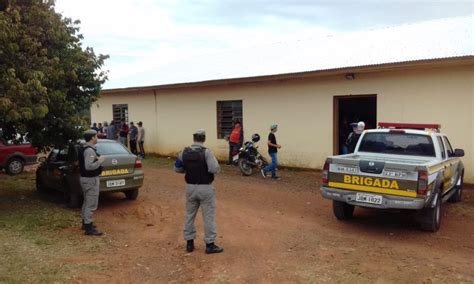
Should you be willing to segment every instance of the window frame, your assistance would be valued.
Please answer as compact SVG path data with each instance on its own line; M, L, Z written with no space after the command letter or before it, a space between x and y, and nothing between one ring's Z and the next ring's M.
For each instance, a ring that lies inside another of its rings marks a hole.
M230 134L232 130L233 126L233 122L238 119L243 124L243 100L219 100L221 101L216 101L216 105L217 139L226 139ZM227 112L225 116L223 116L224 112ZM226 124L226 126L223 125Z
M122 119L125 119L125 121L128 125L129 117L129 115L128 104L113 104L112 107L112 114L113 120L116 126L119 125ZM118 116L116 116L116 111L120 112Z

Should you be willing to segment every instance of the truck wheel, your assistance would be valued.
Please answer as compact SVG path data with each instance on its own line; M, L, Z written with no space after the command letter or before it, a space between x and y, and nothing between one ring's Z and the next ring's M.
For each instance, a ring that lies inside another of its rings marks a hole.
M344 202L333 200L333 212L337 219L340 220L348 220L352 218L353 217L354 207L353 205L348 204Z
M252 167L247 161L245 158L242 158L238 160L238 164L239 168L241 171L243 175L248 176L252 175L253 171Z
M456 203L461 201L462 200L463 186L463 179L464 173L463 171L458 179L457 183L455 186L455 193L447 200L451 203Z
M7 174L11 175L15 175L19 174L23 171L24 167L24 161L19 158L13 158L9 159L6 166L6 170Z
M124 191L124 193L127 199L132 200L136 200L138 196L139 191L138 189L134 189L132 190Z
M439 230L441 219L442 214L441 213L441 202L442 204L441 196L439 193L436 198L436 203L434 207L432 208L430 207L423 209L422 215L421 226L422 230L433 232L435 232Z

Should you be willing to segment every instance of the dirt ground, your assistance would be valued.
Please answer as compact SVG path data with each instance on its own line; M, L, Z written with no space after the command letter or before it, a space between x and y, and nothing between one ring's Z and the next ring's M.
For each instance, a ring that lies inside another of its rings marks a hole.
M356 208L354 221L338 222L332 214L331 202L322 198L319 193L319 173L284 170L280 172L283 177L281 181L267 180L256 174L251 177L242 177L236 168L224 166L224 173L216 178L218 242L225 249L222 254L208 255L204 254L203 232L201 214L197 219L198 237L194 253L186 253L182 233L184 217L184 176L175 173L168 167L145 167L146 179L138 200L132 202L126 201L120 193L102 196L99 209L96 214L96 222L110 240L108 247L93 254L69 257L61 261L87 264L96 263L104 264L107 268L100 271L93 271L74 276L74 280L81 282L134 283L178 283L191 282L236 283L240 282L261 283L361 282L396 283L451 283L474 282L474 189L466 190L463 203L447 204L444 208L442 227L438 233L430 233L420 231L409 215ZM71 228L67 230L80 232L78 228Z

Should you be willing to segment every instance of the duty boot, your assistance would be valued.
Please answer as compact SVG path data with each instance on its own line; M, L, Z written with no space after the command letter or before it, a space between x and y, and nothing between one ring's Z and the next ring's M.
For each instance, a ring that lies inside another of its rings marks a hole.
M223 248L222 248L218 246L213 243L209 243L211 244L206 244L206 249L205 253L208 254L220 253L223 252Z
M194 248L194 240L187 240L186 250L188 253L193 252Z
M85 225L84 220L82 220L82 224L81 229L84 230L85 230ZM92 222L91 224L94 229L96 228L96 227Z
M98 236L100 236L104 234L101 231L97 230L97 228L93 226L92 222L91 224L84 224L85 226L85 235Z

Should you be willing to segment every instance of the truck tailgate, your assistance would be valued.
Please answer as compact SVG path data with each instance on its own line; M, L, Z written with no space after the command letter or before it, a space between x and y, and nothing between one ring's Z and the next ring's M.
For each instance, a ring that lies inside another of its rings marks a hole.
M375 159L375 157L369 157L357 156L357 158L340 156L331 158L328 177L328 187L350 190L409 197L416 197L418 184L418 171L419 165L428 161L411 159L411 162L403 161L398 162L396 159L386 160L388 159Z

